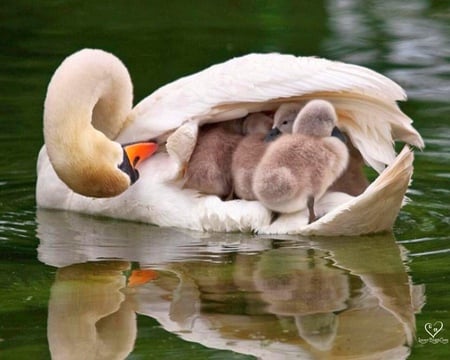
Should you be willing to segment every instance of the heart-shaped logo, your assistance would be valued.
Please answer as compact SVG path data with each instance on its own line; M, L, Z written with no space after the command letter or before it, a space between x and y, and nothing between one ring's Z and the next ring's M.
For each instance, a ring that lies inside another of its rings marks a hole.
M426 323L424 327L427 333L434 339L437 334L442 331L443 327L444 326L442 321L436 321L434 324L430 323Z

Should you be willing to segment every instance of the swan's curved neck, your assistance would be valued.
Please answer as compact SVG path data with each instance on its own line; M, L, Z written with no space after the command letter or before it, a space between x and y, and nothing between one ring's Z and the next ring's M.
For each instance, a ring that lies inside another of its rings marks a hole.
M126 67L114 56L100 50L82 50L65 59L53 76L49 84L44 109L44 131L61 129L66 133L65 128L70 128L78 125L87 128L91 125L109 138L114 139L120 131L132 107L132 83ZM52 129L47 129L48 125Z
M91 179L92 184L96 182L93 176L101 177L101 171L105 174L112 173L123 158L123 151L118 143L112 141L121 130L132 108L132 83L126 67L113 55L100 50L85 49L66 58L57 70L50 81L44 106L44 136L48 154L53 166L61 179L74 189L69 183ZM82 186L95 186L84 184Z

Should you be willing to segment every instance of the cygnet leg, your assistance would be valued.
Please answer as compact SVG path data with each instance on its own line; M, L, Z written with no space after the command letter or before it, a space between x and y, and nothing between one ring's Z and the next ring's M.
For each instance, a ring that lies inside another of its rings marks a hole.
M310 224L316 220L316 216L314 210L314 198L313 196L309 196L307 202L307 206L309 213L309 219L308 224Z
M280 217L281 213L274 211L272 211L271 214L271 219L270 224L274 223L274 222Z

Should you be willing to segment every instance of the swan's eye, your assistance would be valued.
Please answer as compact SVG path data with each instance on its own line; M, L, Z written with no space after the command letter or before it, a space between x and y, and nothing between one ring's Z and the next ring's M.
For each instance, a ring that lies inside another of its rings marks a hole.
M288 123L288 121L286 120L284 121L283 121L282 125L287 125Z

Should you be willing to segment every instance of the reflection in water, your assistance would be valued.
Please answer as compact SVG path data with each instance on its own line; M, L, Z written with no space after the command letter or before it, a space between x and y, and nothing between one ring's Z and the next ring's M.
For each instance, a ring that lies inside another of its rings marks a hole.
M92 218L70 213L38 210L39 260L58 268L49 303L48 335L52 356L56 359L60 358L101 359L124 358L132 351L136 335L136 313L154 318L167 330L188 341L193 341L211 348L225 349L269 359L310 358L327 359L355 357L359 359L406 358L415 333L415 314L423 304L423 287L412 285L404 266L401 249L396 245L392 235L351 238L311 238L285 237L281 240L238 234L205 234ZM141 269L152 269L152 276L133 287L125 284L130 262L138 262ZM70 264L73 259L84 264Z
M309 249L296 249L283 248L270 251L262 255L253 274L254 284L256 288L261 294L262 299L269 304L267 308L268 312L280 316L285 316L295 318L295 324L299 334L304 340L315 348L322 351L331 349L337 333L338 322L336 312L346 309L350 293L349 288L348 275L342 270L328 266L327 255L325 251Z
M58 269L55 280L51 289L48 318L48 337L51 354L53 359L81 359L85 360L96 359L124 359L132 351L136 334L136 316L132 299L123 294L126 279L122 272L130 267L128 262L98 262L96 263L76 264Z

